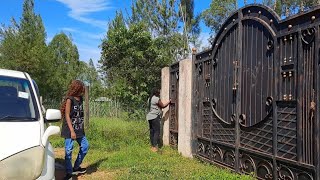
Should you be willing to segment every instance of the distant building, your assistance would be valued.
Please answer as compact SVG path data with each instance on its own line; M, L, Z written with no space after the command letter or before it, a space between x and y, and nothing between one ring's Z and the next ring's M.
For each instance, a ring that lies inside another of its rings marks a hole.
M112 100L106 97L99 97L94 100L96 102L108 102L112 101Z

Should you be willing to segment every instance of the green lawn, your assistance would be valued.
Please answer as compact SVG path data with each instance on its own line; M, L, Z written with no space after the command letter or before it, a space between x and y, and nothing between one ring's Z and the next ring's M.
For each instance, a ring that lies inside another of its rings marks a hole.
M183 157L176 150L169 147L164 147L157 153L151 152L148 140L148 125L146 121L125 121L117 119L104 119L92 118L90 121L90 126L86 133L88 139L90 144L90 150L84 162L88 167L88 171L92 173L95 172L103 172L113 179L213 179L217 180L244 179L254 179L251 177L232 173L228 170L216 167L212 165L198 161L197 159L191 159ZM50 140L52 144L55 148L63 148L63 139L57 136L53 136ZM103 175L100 174L100 178L92 176L86 179L103 179ZM62 155L57 156L57 161L62 161ZM77 151L77 147L73 155L75 156Z

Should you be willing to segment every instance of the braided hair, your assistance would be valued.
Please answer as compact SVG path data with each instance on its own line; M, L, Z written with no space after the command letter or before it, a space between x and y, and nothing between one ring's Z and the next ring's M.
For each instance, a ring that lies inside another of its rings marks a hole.
M158 88L153 88L149 96L148 103L148 108L150 112L151 104L151 100L154 95L156 95L156 96L160 94L160 89Z

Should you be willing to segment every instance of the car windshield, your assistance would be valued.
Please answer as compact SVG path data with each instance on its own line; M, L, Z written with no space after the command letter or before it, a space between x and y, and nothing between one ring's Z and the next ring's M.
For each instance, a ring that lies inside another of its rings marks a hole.
M36 120L38 116L36 109L35 102L35 98L32 92L33 92L30 84L28 80L24 79L9 77L4 76L0 76L0 121L25 121Z

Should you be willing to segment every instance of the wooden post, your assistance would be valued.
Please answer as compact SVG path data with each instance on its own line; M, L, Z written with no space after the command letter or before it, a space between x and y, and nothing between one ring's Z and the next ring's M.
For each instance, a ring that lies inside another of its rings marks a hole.
M85 128L87 129L89 126L89 86L85 86L85 105L84 114L84 118Z

